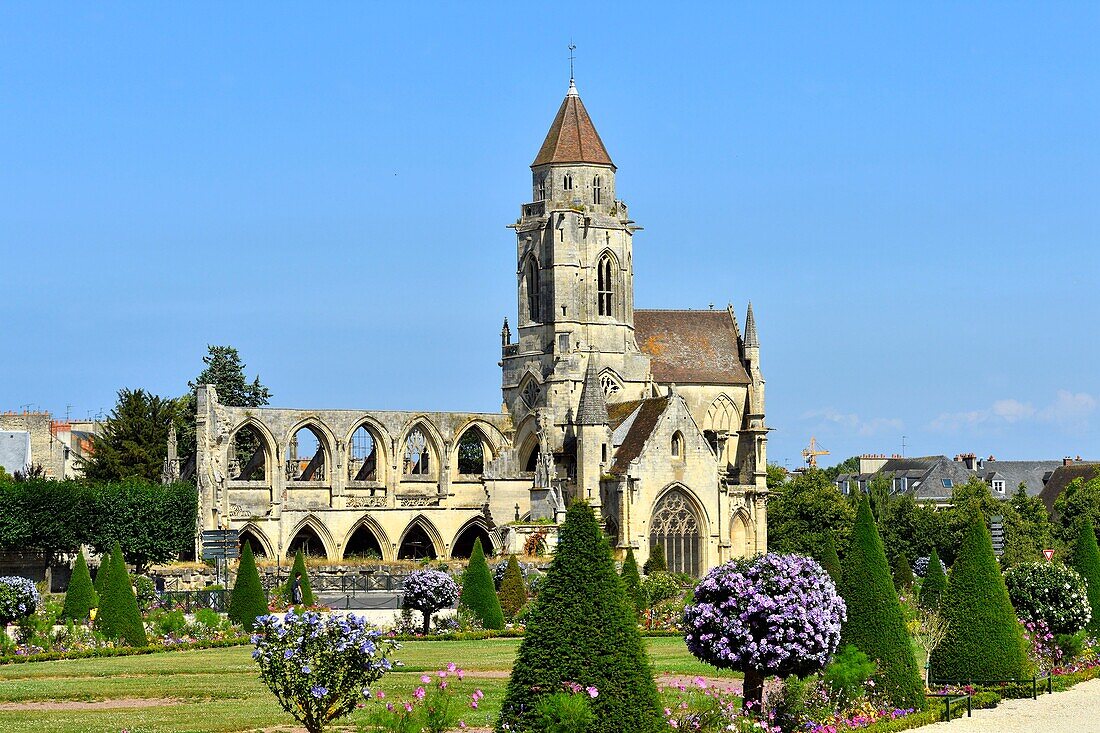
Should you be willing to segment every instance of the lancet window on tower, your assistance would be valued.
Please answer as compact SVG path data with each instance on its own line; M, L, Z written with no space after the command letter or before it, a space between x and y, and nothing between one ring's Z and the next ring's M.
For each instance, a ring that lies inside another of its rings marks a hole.
M537 200L542 201L546 199L546 182L545 178L540 178L537 185Z
M563 178L563 190L567 191L571 191L574 185L573 178L571 174L565 174Z
M527 262L525 270L525 280L528 312L529 320L534 321L539 321L540 317L540 294L539 271L538 264L534 257L530 257Z
M598 313L602 316L607 316L612 315L612 298L613 294L612 265L612 260L609 255L605 255L598 261L598 285L597 289L598 305Z
M602 197L601 176L595 176L593 180L593 203L598 204L602 203Z

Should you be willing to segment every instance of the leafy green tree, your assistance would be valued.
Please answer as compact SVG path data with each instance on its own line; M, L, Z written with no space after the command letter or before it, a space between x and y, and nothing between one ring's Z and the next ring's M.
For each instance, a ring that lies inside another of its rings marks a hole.
M498 594L502 610L507 620L512 621L527 602L527 594L522 571L514 554L509 556Z
M504 628L504 615L494 585L492 574L486 562L480 538L476 538L466 570L462 576L462 587L459 602L460 607L468 610L475 615L485 629L500 630Z
M244 541L238 566L236 579L230 599L227 617L243 626L246 631L252 630L256 625L256 618L268 615L268 605L250 543Z
M196 488L188 483L165 485L144 479L130 478L125 480L91 487L93 507L94 527L89 538L92 545L98 552L104 552L115 543L121 544L126 560L134 565L137 573L144 573L150 565L167 562L194 545L198 500Z
M775 464L768 464L766 468L766 484L769 491L773 491L779 488L788 480L789 472L782 466Z
M315 606L315 599L312 591L308 573L302 549L300 547L296 552L293 565L287 582L284 587L284 594L288 603L292 602L291 589L295 577L300 577L302 597L302 605L309 607Z
M768 528L768 548L770 552L791 553L813 556L814 549L821 546L826 534L831 534L839 552L844 553L854 518L854 511L836 486L828 480L824 472L818 469L811 469L798 475L770 493L767 516Z
M645 597L642 591L642 583L632 548L628 548L621 572L621 577L626 590L627 598L640 616L645 610L646 606Z
M932 678L939 680L1004 679L1023 678L1030 675L1026 644L993 551L990 535L983 517L976 512L971 517L970 525L951 570L949 581L941 601L941 614L948 625L947 633L942 643L933 651L930 661Z
M1039 561L1042 557L1042 549L1052 546L1053 534L1053 526L1046 508L1038 496L1029 496L1025 484L1021 483L1008 503L1014 510L1006 515L1006 539L1004 552L1000 560L1001 568L1005 569L1021 564Z
M892 478L884 473L878 473L872 477L868 483L867 494L875 521L881 524L892 502L891 491Z
M819 552L815 557L819 563L828 573L835 584L839 584L842 573L841 565L831 533L826 533Z
M570 682L598 689L598 696L589 700L596 719L585 733L656 733L664 728L651 664L644 648L633 609L615 569L608 543L591 507L578 501L570 507L559 533L559 543L523 637L503 701L498 730L528 730L534 723L533 714L541 697L560 691L563 683Z
M57 481L38 478L22 481L0 481L0 548L41 554L49 578L49 569L59 556L75 554L86 540L88 528L97 520L90 503L88 489L84 484L74 481Z
M1029 540L1025 535L1027 529L1017 513L1012 503L993 496L989 485L980 479L975 477L964 484L954 486L952 494L952 507L945 513L948 522L949 548L940 548L942 557L953 564L964 539L968 533L972 517L976 513L981 514L988 528L992 517L1001 516L1004 533L1006 564L1025 554Z
M830 482L835 482L837 478L840 474L850 474L859 472L859 456L852 456L839 463L834 466L824 468L823 471Z
M947 585L947 579L942 562L939 558L937 552L933 547L925 577L922 583L918 600L921 607L931 611L939 611L942 595Z
M167 453L168 433L176 413L176 405L173 400L161 398L142 389L123 389L118 392L118 401L98 433L92 437L93 452L82 461L85 478L92 481L107 482L136 477L153 482L159 481Z
M211 385L215 387L220 403L227 406L242 407L260 407L268 404L271 397L270 390L261 383L258 375L250 382L245 375L245 365L235 347L207 345L208 354L203 357L204 368L196 378L188 383L190 392L177 401L179 418L176 423L178 435L178 448L180 456L192 456L195 451L196 390L199 385ZM252 436L241 436L237 439L246 441Z
M1088 516L1094 527L1100 525L1100 465L1091 477L1079 477L1074 479L1056 499L1053 507L1056 520L1054 534L1061 542L1066 551L1067 556L1071 555L1079 532L1079 523L1082 517Z
M901 608L891 577L882 542L875 524L868 497L863 497L858 509L850 547L844 558L839 592L847 605L847 620L842 629L842 644L853 644L878 664L877 691L898 708L918 708L923 705L924 691Z
M894 498L889 504L878 523L887 555L892 565L896 563L899 557L913 558L928 555L934 549L946 547L950 544L947 520L947 513L935 511L934 507L917 504L911 495L905 494Z
M132 646L140 647L148 645L142 620L121 549L116 543L111 552L111 563L110 570L100 596L100 604L95 623L98 630L110 639L119 639Z
M1078 536L1074 543L1074 552L1071 558L1071 565L1085 580L1088 598L1091 609L1091 619L1086 629L1091 636L1100 636L1100 553L1091 517L1086 513L1079 523Z
M92 608L97 608L99 601L93 585L83 552L79 552L74 567L64 601L61 617L67 619L78 622L88 619Z

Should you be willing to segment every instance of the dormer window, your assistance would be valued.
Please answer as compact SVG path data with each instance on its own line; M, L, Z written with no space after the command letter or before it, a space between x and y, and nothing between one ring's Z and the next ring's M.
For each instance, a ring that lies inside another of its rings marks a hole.
M566 174L563 178L563 190L569 191L573 190L573 178L571 174Z
M599 205L602 201L601 176L596 176L593 180L593 202Z
M992 481L992 485L993 491L999 494L1004 494L1006 489L1006 482L1000 479L996 479Z

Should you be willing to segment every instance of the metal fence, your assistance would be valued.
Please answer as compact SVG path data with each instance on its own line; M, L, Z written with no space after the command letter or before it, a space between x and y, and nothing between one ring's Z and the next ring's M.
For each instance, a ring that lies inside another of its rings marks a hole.
M380 573L346 573L341 575L319 575L310 577L310 586L314 593L328 593L355 594L376 591L401 592L406 575L395 575ZM287 583L289 578L285 576L265 576L262 580L264 587L269 591Z
M196 591L165 591L159 594L161 602L166 608L182 610L186 613L191 613L196 610L206 608L221 612L227 612L228 596L227 591L220 589L211 589Z

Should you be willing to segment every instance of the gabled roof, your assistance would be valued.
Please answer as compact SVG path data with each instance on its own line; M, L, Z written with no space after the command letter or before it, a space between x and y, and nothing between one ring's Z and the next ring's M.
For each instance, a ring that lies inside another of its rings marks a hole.
M1049 512L1053 513L1055 501L1074 479L1080 478L1086 482L1100 475L1100 463L1072 463L1068 465L1059 466L1050 477L1039 496Z
M731 385L750 384L751 380L744 366L735 322L727 310L636 310L634 314L635 336L639 349L650 357L654 381L663 384L716 384Z
M614 166L599 135L596 130L571 79L569 91L561 105L536 158L531 167L557 163L583 163Z
M619 413L626 412L626 415L620 418L620 423L628 417L633 416L626 434L615 452L613 464L609 472L616 475L625 473L630 463L640 455L647 440L656 426L658 421L668 407L670 398L667 396L623 403L623 409ZM627 412L627 408L633 408Z

